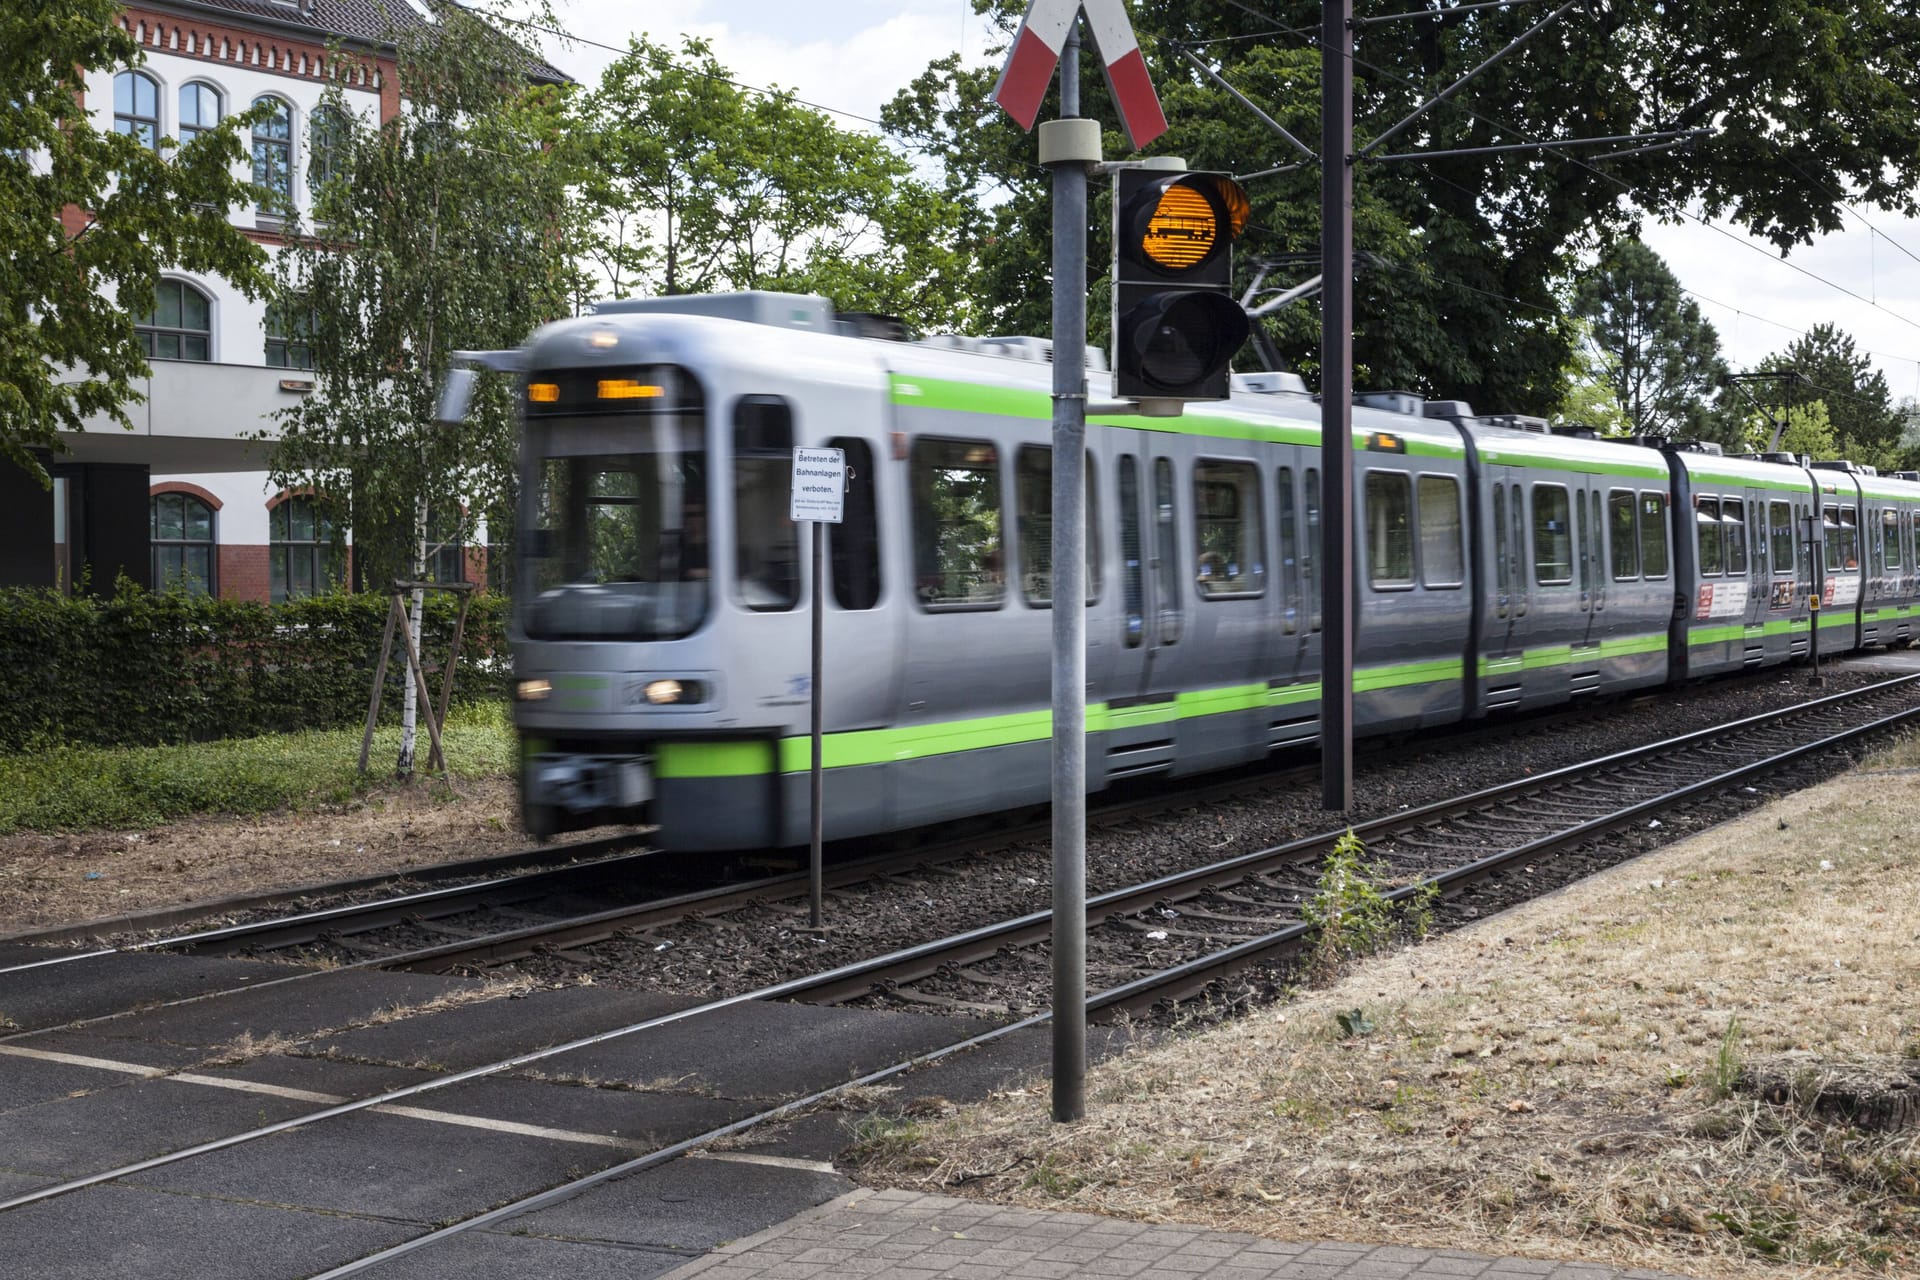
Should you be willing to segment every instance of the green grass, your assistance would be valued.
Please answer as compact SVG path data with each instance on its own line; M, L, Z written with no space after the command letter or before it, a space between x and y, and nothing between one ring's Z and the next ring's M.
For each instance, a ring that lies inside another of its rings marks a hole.
M0 755L0 835L22 830L127 829L198 814L263 812L283 807L345 802L370 786L391 779L401 733L396 727L377 730L366 777L357 775L360 729L319 731L164 747L115 749L75 747ZM444 737L454 778L503 774L514 761L513 733L504 706L485 704L454 708ZM430 745L422 727L415 767L423 770Z

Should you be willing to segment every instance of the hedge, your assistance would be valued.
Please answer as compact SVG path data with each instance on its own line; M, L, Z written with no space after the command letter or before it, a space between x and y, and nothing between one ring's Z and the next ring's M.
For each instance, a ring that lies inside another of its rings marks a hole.
M154 594L126 583L110 601L29 589L0 589L0 751L18 751L44 745L144 746L363 724L389 601L385 595L332 594L271 606L168 592ZM456 677L456 701L503 699L508 678L505 597L480 593L472 601ZM432 674L445 659L459 602L441 593L429 593L423 659ZM404 652L397 639L383 697L382 722L394 723L400 713ZM440 676L429 674L437 697Z

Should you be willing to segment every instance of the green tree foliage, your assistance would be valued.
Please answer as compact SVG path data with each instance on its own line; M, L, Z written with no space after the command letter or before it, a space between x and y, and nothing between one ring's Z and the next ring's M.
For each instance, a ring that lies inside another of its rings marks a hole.
M1469 400L1482 409L1550 414L1558 407L1573 334L1557 297L1583 248L1632 232L1637 219L1703 207L1787 248L1840 225L1843 200L1872 199L1909 211L1920 172L1920 123L1910 106L1920 74L1912 60L1884 52L1920 46L1920 17L1910 6L1821 0L1735 0L1710 6L1612 0L1572 8L1356 166L1355 247L1367 257L1355 289L1356 382ZM1319 169L1173 51L1178 40L1294 134L1318 147L1320 5L1303 0L1136 0L1129 9L1172 128L1152 149L1198 166L1249 174L1306 161L1293 171L1248 179L1254 214L1237 260L1245 273L1261 258L1281 263L1274 280L1291 285L1319 269ZM949 61L936 63L886 109L888 127L944 165L948 185L977 199L967 230L981 255L980 285L994 329L1047 331L1048 186L1032 142L986 100L998 69L968 71ZM1356 64L1355 135L1361 148L1546 16L1541 5L1498 10L1462 6L1421 19L1362 27ZM1608 146L1381 162L1379 156L1685 128L1712 127L1714 136L1678 150L1609 156ZM1267 324L1284 358L1311 377L1317 367L1318 306L1288 307ZM1108 216L1097 182L1090 220L1094 304L1103 310ZM1116 122L1096 61L1084 56L1082 114ZM1012 32L1025 0L974 0ZM1108 131L1107 155L1125 154L1119 134Z
M1594 343L1592 322L1582 319L1576 321L1578 339L1562 371L1563 385L1560 410L1552 416L1555 423L1588 426L1604 436L1623 436L1631 433L1631 423L1615 390L1617 372L1614 357Z
M1781 435L1780 448L1784 451L1818 460L1832 459L1838 455L1837 440L1826 405L1821 400L1802 405L1795 404L1787 415L1785 428ZM1773 421L1768 419L1765 426L1766 435L1755 435L1754 450L1765 447L1772 437Z
M251 116L230 117L181 147L166 139L157 153L132 136L96 129L82 100L91 71L96 88L143 59L139 45L113 22L122 6L112 0L39 0L0 6L0 91L10 100L0 119L0 257L6 265L0 296L0 455L41 473L28 449L57 447L56 432L83 430L85 418L102 414L130 429L124 407L143 398L132 382L151 373L134 330L135 319L153 310L156 281L166 268L224 277L249 296L259 296L267 282L264 253L228 220L228 209L251 202L254 188L234 176ZM69 230L61 215L71 209L83 220L79 231Z
M517 73L525 59L519 49L466 11L447 8L436 26L400 36L397 77L406 108L384 123L354 115L333 93L324 108L337 113L334 175L314 192L314 226L297 236L279 266L284 306L309 327L316 388L312 397L282 412L273 463L276 484L311 486L340 526L353 528L357 566L370 582L419 573L416 521L423 503L435 528L451 532L466 512L510 523L516 434L514 412L504 388L494 388L459 427L433 424L438 389L453 350L516 347L540 324L566 312L566 247L560 235L567 173L554 147L564 118L562 94L552 86L530 86Z
M1885 470L1893 468L1900 456L1905 421L1894 403L1885 375L1874 368L1868 356L1857 349L1854 339L1831 324L1820 324L1777 354L1761 362L1760 370L1795 373L1793 400L1823 399L1831 422L1834 452L1825 456L1845 458Z
M1710 426L1709 403L1722 386L1728 370L1719 353L1718 335L1660 257L1635 239L1617 242L1578 287L1575 306L1590 328L1590 341L1603 360L1609 387L1624 410L1632 433L1697 437Z
M821 293L845 309L892 313L928 329L966 325L972 288L956 200L916 177L908 160L877 136L839 128L825 115L797 104L789 90L760 95L737 86L703 40L687 38L679 57L643 39L635 40L580 105L581 197L598 218L584 250L617 296L763 289Z

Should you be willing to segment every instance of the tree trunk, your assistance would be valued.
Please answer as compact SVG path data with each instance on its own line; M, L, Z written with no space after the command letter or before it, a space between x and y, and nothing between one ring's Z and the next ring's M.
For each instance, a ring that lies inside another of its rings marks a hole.
M396 776L402 780L409 779L413 773L416 753L419 681L410 674L403 688L402 729ZM428 510L426 497L422 495L415 500L413 554L410 558L410 579L416 583L424 581ZM412 590L411 609L408 626L415 653L424 655L422 644L425 591L417 586Z

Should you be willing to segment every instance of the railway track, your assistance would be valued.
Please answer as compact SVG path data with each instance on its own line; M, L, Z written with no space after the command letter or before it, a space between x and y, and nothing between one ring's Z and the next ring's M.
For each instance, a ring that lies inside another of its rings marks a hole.
M1389 896L1402 900L1423 893L1460 894L1470 886L1668 812L1920 719L1920 677L1908 677L1459 797L1355 828L1406 879ZM896 998L902 986L994 957L1040 948L1051 921L1043 913L678 1010L96 1173L0 1200L0 1213L345 1115L404 1108L423 1096L469 1081L513 1071L626 1037L657 1033L754 1002ZM1290 900L1304 887L1306 870L1338 834L1327 834L1101 896L1090 904L1090 917L1108 923L1157 912L1162 919L1204 919L1206 928L1178 931L1194 945L1185 953L1102 986L1086 1002L1090 1020L1189 996L1239 969L1285 956L1308 941L1305 922L1265 917L1267 928L1244 936L1223 924L1255 922L1272 899L1251 897L1252 886ZM359 1274L458 1234L562 1201L592 1186L651 1167L748 1129L968 1049L978 1048L1048 1021L1051 1011L1042 1009L858 1076L822 1074L815 1087L722 1124L447 1225L321 1274L324 1280ZM1262 908L1232 913L1211 909L1229 903Z
M1448 799L1352 827L1388 885L1410 886L1429 879L1446 891L1618 829L1711 791L1733 761L1744 761L1753 775L1843 739L1847 724L1920 701L1920 677L1904 677ZM1293 920L1316 889L1320 869L1344 827L1098 895L1089 901L1089 971L1129 982L1142 957L1192 956L1270 934L1275 920ZM882 967L850 972L807 993L812 1002L863 1000L995 1015L1044 1006L1050 970L1041 946L1051 931L1049 912L1035 913L904 951ZM381 967L426 970L469 969L640 935L632 945L655 950L666 926L692 918L707 922L744 906L796 900L806 891L806 877L798 873L745 885L424 947L371 961ZM937 854L928 850L838 868L828 883L836 889L908 872L935 857L978 849L971 842ZM1155 806L1117 805L1110 821ZM1483 866L1464 880L1453 867Z
M139 951L177 951L221 955L289 954L290 959L333 967L475 972L543 953L578 950L628 935L650 935L686 918L724 918L746 906L779 906L805 896L805 873L781 874L679 893L659 892L660 887L697 882L701 875L685 862L677 873L653 870L664 855L645 853L607 856L631 838L586 842L414 873L404 879L461 879L447 887L175 934L168 934L0 965L0 974ZM827 890L839 896L865 883L926 874L929 869L1046 839L1048 828L1043 812L1030 820L837 863L829 868ZM1311 780L1318 766L1308 763L1281 770L1245 771L1177 791L1163 786L1109 798L1090 813L1091 828L1112 827L1181 807L1190 810ZM1509 739L1536 737L1609 716L1621 703L1576 708L1420 741L1420 753L1471 750ZM382 879L302 890L296 901L344 899L382 886ZM562 858L575 864L505 876L483 874L533 861L547 864ZM115 923L125 928L172 921L179 913L169 911L149 920L129 918ZM1405 760L1406 744L1375 744L1369 750ZM266 900L250 898L217 905L225 916Z
M1348 830L1366 846L1394 903L1429 894L1445 899L1486 881L1537 864L1680 808L1750 784L1796 762L1920 720L1920 676L1910 676L1786 708L1314 836L1096 896L1088 901L1088 973L1091 981L1104 972L1108 989L1090 1011L1142 1014L1159 1004L1191 997L1232 972L1294 954L1310 931L1300 908L1315 892L1325 860ZM812 982L800 997L812 1002L866 1000L979 1013L1018 1013L1044 1007L1051 974L1045 944L1051 933L1051 912L1039 913L930 943Z

